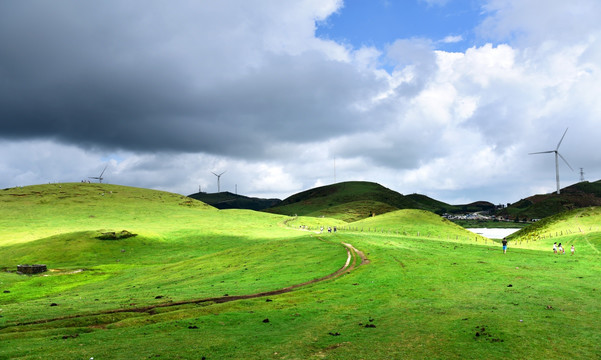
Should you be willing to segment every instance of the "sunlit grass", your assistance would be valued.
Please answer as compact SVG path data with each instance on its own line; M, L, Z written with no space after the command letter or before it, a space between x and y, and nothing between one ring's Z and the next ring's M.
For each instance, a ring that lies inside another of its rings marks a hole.
M326 218L286 217L248 211L218 211L175 195L139 189L106 187L124 198L108 203L93 190L88 195L51 200L56 211L13 195L3 204L0 237L0 267L13 271L20 262L45 262L55 271L27 277L0 271L0 359L133 358L282 359L382 359L421 358L528 359L601 358L601 311L598 305L601 259L585 242L597 245L596 233L575 233L530 243L512 244L505 255L497 242L472 240L470 233L430 213L419 211L402 211L350 223ZM222 303L192 301L273 290L315 279L340 269L348 256L341 243L349 243L366 254L369 262L338 278L309 285L279 295ZM568 216L538 228L539 233L565 230L564 224L593 225L595 216L591 211L589 218ZM579 244L577 255L554 255L547 246L557 240ZM106 230L126 230L139 235L121 240L100 240L97 235ZM44 190L84 193L79 185L52 185L36 188L43 194ZM340 226L338 232L317 234L298 227ZM102 209L89 218L86 208ZM186 304L153 308L182 301Z

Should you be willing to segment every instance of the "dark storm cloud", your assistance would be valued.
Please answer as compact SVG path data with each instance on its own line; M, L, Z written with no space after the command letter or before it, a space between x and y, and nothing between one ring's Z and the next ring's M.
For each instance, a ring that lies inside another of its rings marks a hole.
M290 142L325 139L333 134L358 131L363 124L351 104L370 98L383 84L345 63L327 59L323 53L311 51L295 56L266 52L259 56L240 41L239 35L230 38L218 32L229 25L211 28L185 14L188 7L161 9L162 2L151 2L139 8L112 2L95 3L62 1L56 2L4 2L0 7L0 46L4 49L0 58L0 132L4 138L52 138L86 147L112 147L137 151L197 151L250 157L263 155L263 144L277 141ZM232 44L213 47L217 42L230 40Z
M554 159L526 155L530 152L552 149L567 126L571 127L560 149L574 168L583 167L588 179L597 180L600 174L597 136L601 114L597 92L601 78L601 32L598 21L600 8L596 0L552 1L535 0L521 1L491 0L475 1L483 10L485 19L478 31L500 41L453 53L435 50L437 41L428 38L392 39L387 47L379 48L337 43L315 37L315 24L343 7L337 0L222 0L218 1L110 0L8 0L0 1L0 154L0 187L60 181L78 181L97 174L108 164L106 182L170 190L186 194L202 189L217 189L213 171L228 170L220 184L232 192L236 186L251 194L279 197L333 181L372 180L403 193L418 192L449 202L504 199L511 201L555 188ZM561 168L562 184L569 184L574 175ZM515 42L512 34L524 34Z

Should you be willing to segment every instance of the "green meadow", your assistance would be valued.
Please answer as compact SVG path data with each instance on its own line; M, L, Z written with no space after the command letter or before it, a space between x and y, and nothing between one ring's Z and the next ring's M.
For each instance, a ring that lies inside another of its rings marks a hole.
M261 359L589 359L601 357L601 309L599 302L601 267L601 233L596 226L601 219L601 210L593 208L546 219L511 236L507 254L503 254L499 243L476 235L425 210L399 210L353 222L337 217L286 216L243 210L219 210L180 195L114 185L73 183L0 189L0 359ZM46 264L50 271L34 275L17 275L17 264ZM555 255L551 250L552 243L576 244L576 254ZM321 227L337 227L336 233L320 232ZM343 244L350 244L361 253L352 252Z

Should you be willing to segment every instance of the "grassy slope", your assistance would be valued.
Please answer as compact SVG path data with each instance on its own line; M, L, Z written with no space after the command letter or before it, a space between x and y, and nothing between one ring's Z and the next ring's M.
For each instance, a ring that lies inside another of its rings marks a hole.
M433 238L398 235L393 232L406 228L442 235L457 229L426 212L398 212L362 220L387 232L372 233L345 230L318 236L277 227L284 218L248 212L227 212L197 209L186 215L174 209L161 224L155 224L159 238L134 237L124 241L104 242L79 236L78 241L87 246L94 242L94 251L86 250L80 259L64 258L66 267L77 268L83 261L105 264L77 274L23 277L4 273L0 275L0 289L10 287L11 293L0 294L0 358L42 359L83 358L198 358L293 359L472 358L525 359L600 358L601 322L597 292L601 270L598 253L583 251L576 256L554 256L548 252L511 246L508 254L502 255L498 244L440 241ZM270 278L269 285L299 279L337 266L341 250L330 243L347 242L365 252L371 262L336 280L320 283L279 296L217 304L187 305L150 312L97 315L36 325L10 326L13 322L108 308L188 297L223 286L214 293L254 288L256 279ZM41 248L58 241L68 241L60 235L27 243L0 246L0 259L21 256L35 245ZM185 224L198 217L207 219L197 223L195 236ZM92 254L106 246L115 246L105 257ZM133 251L122 245L130 241L141 244L131 244ZM156 294L165 295L166 299L154 300ZM118 264L113 256L124 256ZM272 225L268 233L259 230ZM175 271L154 271L172 267ZM54 300L58 307L47 306ZM237 260L246 260L243 268Z
M311 189L294 195L284 200L281 204L265 211L288 215L332 216L341 219L356 220L370 216L374 213L379 214L392 210L403 208L423 208L420 204L396 192L375 183L367 182L345 182Z
M351 222L366 218L372 214L383 214L389 212L398 210L398 208L382 202L369 200L362 200L358 201L353 201L338 205L335 205L305 214L305 216L322 217L337 219L347 222Z
M20 242L24 242L69 231L111 228L118 230L126 229L142 235L153 235L156 228L162 228L161 221L165 213L173 211L180 216L184 214L197 214L199 210L216 210L207 205L180 195L122 186L103 184L68 183L64 184L42 185L0 190L0 244L5 245Z
M278 199L264 199L244 196L227 192L222 192L218 193L196 193L187 196L189 197L198 200L220 209L241 209L262 210L279 204L282 201Z
M474 241L478 240L483 242L484 238L468 231L446 219L432 213L424 210L404 209L365 219L349 224L350 229L360 229L364 231L378 231L378 229L405 235L408 236L416 236L444 240L454 240L459 242L466 241Z
M541 219L547 217L572 209L594 206L601 206L601 180L594 182L581 182L562 189L560 194L553 193L541 195L536 195L523 199L500 211L499 215L532 219L533 218Z
M473 212L485 210L489 210L492 204L483 202L457 206L447 204L419 194L403 195L375 183L354 181L334 184L311 189L291 196L283 201L278 205L264 211L278 214L335 218L349 222L360 220L374 215L378 215L401 209L418 209L430 211L438 214L463 212L468 211Z
M441 214L446 213L453 213L459 211L460 209L459 207L452 205L436 200L424 195L418 194L410 194L405 196L418 203L422 204L423 208L424 209L432 212Z
M173 194L110 185L84 184L62 184L21 189L28 196L15 196L23 202L13 200L3 203L1 216L3 223L0 241L0 268L14 271L19 263L44 263L57 270L45 276L26 277L4 272L0 274L0 290L9 290L0 299L3 321L20 322L74 312L142 305L160 302L156 296L175 301L187 299L220 296L226 293L235 295L276 289L329 274L341 267L346 259L344 248L314 239L303 233L286 229L281 223L284 217L241 210L218 211L201 203ZM139 236L120 240L100 240L96 237L104 231L125 229ZM274 265L287 265L286 269L277 273L272 272ZM61 307L48 309L48 303L61 303ZM105 196L97 195L103 189Z
M601 207L589 207L568 211L552 216L548 217L525 228L513 234L509 239L516 241L523 247L538 249L547 251L551 249L554 242L563 243L567 253L570 245L574 244L580 253L581 252L600 254L601 250Z

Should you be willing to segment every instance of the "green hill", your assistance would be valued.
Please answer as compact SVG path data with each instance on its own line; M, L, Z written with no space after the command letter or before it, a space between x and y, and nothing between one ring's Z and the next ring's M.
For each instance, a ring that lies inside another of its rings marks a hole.
M352 221L400 209L432 209L431 204L423 204L411 198L372 182L364 182L355 181L351 182L344 182L315 188L298 193L287 198L278 205L265 211L278 214L306 216L325 216Z
M544 249L551 249L553 242L575 244L581 250L598 254L601 249L601 207L586 207L565 211L558 214L547 217L526 227L510 236L510 240L519 242L522 246L531 248Z
M218 210L201 202L179 195L158 191L106 184L68 183L11 188L0 191L0 281L0 316L0 334L6 325L79 314L94 313L124 308L221 296L226 293L234 295L274 290L330 274L340 268L347 256L342 246L309 238L309 234L291 230L282 225L285 217L247 210ZM17 264L46 264L50 271L42 276L27 277L16 275ZM50 303L60 304L56 309L47 309Z
M279 199L265 199L234 194L230 192L210 193L199 192L194 194L188 195L188 197L198 200L215 207L219 209L246 209L260 211L277 205L282 201Z
M495 206L491 203L483 201L465 205L451 205L420 194L404 195L373 182L364 182L355 181L351 182L344 182L315 188L298 193L287 198L277 205L264 211L277 214L290 215L324 217L334 218L350 222L401 209L417 209L426 210L441 215L445 213L455 213L485 211L492 211Z
M413 236L431 238L445 240L454 240L459 242L466 241L484 240L485 239L446 219L426 210L403 209L372 217L361 220L348 224L349 228L361 229L363 231L372 231L376 232L381 231L409 236Z
M601 315L597 308L600 271L599 232L593 231L599 212L596 208L557 219L550 228L563 241L576 243L577 256L554 256L546 244L557 238L525 242L513 237L507 254L501 253L499 242L471 238L472 234L427 211L408 209L390 211L350 223L325 217L293 217L248 210L220 210L193 199L164 192L113 185L75 183L12 188L0 192L0 359L352 359L564 359L594 359L600 357ZM50 271L35 275L17 275L16 264L46 263ZM318 226L336 226L339 231L319 233ZM358 205L347 200L329 207ZM591 232L575 233L577 224Z
M436 200L424 195L418 194L411 194L405 196L420 204L424 210L427 210L435 213L439 215L446 213L451 214L475 212L491 212L495 210L495 205L489 202L483 201L479 201L467 204L456 205L452 205Z
M425 195L419 194L410 194L405 197L412 200L416 203L420 204L424 210L427 210L441 215L444 213L455 213L458 209L457 207L437 200L431 198Z
M560 194L553 193L531 196L521 200L499 211L496 216L503 216L513 219L517 218L522 219L540 219L563 212L563 211L593 206L601 206L601 180L594 182L581 182L562 189Z
M156 224L160 224L166 213L188 212L201 210L206 211L215 211L216 209L201 202L177 194L117 185L92 183L66 183L62 184L38 185L0 190L0 245L17 242L23 242L68 231L84 231L115 227L119 230L134 228L137 233L153 232Z

